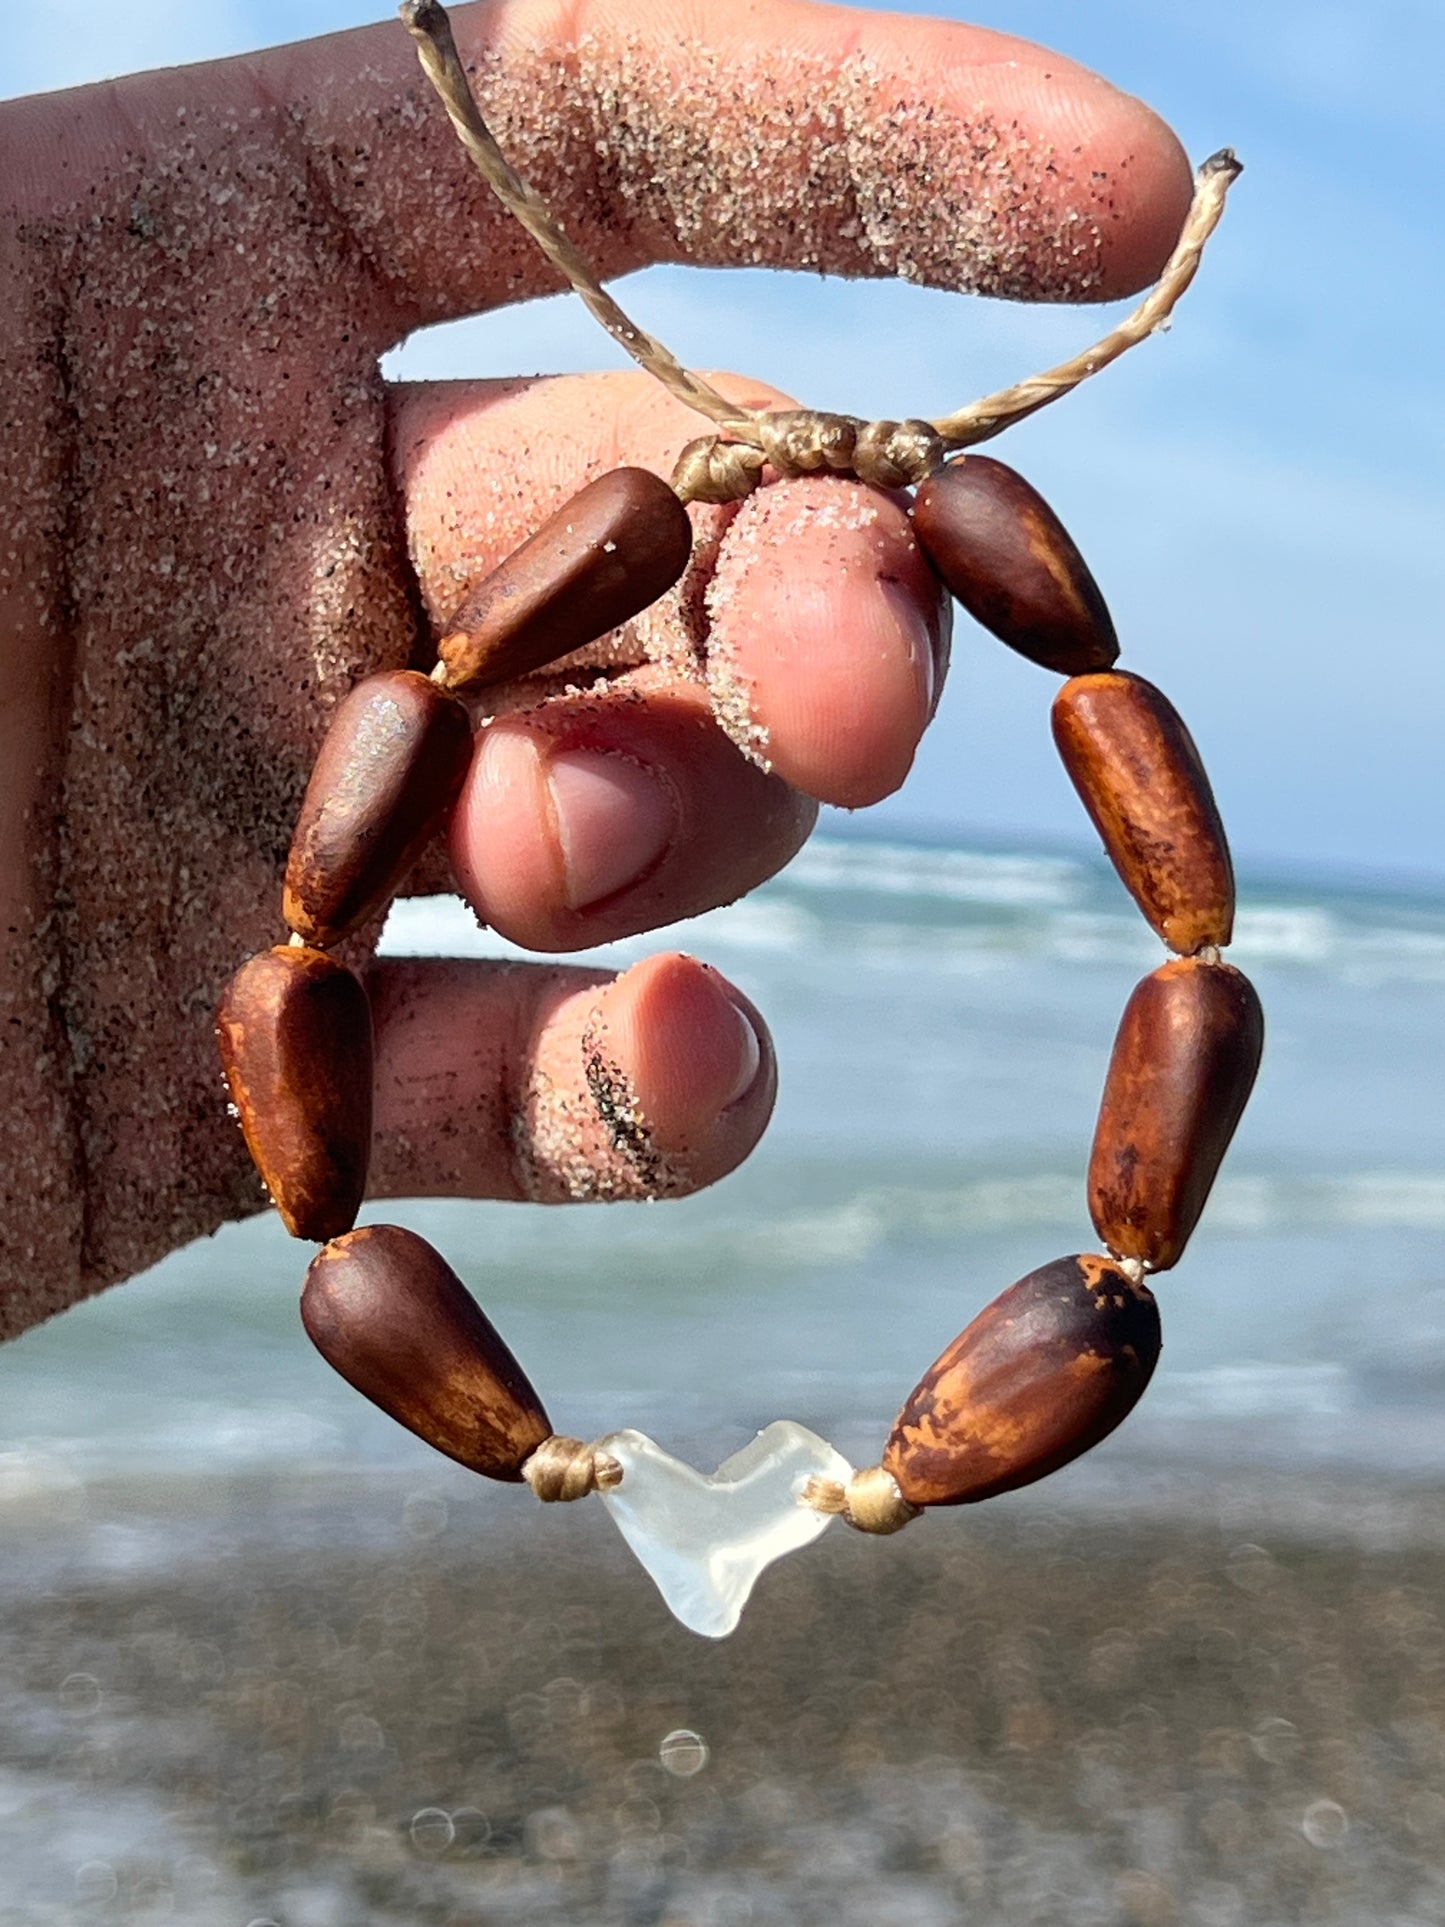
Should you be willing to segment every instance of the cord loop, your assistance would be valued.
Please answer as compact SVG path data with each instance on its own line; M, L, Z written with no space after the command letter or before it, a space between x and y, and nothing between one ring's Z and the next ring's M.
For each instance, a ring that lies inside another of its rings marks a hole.
M888 1536L900 1530L918 1516L922 1509L905 1499L894 1477L880 1464L852 1474L846 1486L839 1481L817 1478L810 1481L803 1494L804 1502L814 1510L832 1516L838 1516L855 1529L876 1536Z
M521 1475L539 1500L546 1503L570 1502L583 1498L593 1491L613 1489L622 1482L622 1468L615 1458L578 1439L553 1434L535 1450L521 1469Z
M697 502L720 504L743 499L757 487L761 479L764 457L761 449L744 443L723 441L720 437L709 436L696 439L684 446L669 481L684 503Z

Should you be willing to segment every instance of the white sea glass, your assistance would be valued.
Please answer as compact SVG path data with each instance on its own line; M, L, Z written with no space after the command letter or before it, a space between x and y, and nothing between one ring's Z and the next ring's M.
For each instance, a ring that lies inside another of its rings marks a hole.
M676 1618L692 1631L717 1639L733 1632L760 1572L781 1556L814 1541L832 1521L803 1502L802 1492L814 1476L847 1484L853 1469L830 1444L794 1421L777 1421L707 1477L666 1453L644 1434L631 1430L615 1432L597 1443L623 1467L622 1483L601 1494L616 1524Z

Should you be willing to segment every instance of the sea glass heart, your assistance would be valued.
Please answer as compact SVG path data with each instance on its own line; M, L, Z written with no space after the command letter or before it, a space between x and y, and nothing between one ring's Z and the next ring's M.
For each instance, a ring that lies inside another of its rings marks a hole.
M666 1453L644 1434L631 1430L615 1432L597 1443L622 1466L622 1482L601 1494L620 1531L680 1622L694 1632L718 1639L734 1630L757 1578L776 1559L815 1540L832 1521L803 1502L803 1490L815 1476L847 1484L853 1470L831 1445L794 1421L777 1421L707 1477Z

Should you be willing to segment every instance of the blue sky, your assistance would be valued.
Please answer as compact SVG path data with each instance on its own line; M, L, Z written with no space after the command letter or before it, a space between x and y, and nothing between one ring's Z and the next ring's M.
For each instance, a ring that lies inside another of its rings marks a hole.
M1114 608L1129 663L1169 690L1199 739L1242 860L1445 877L1445 375L1438 347L1445 269L1437 185L1445 15L1437 0L1224 0L1191 9L1156 1L942 0L913 10L969 18L1044 41L1146 97L1173 122L1196 158L1228 142L1248 163L1217 243L1171 334L1141 349L1085 392L996 445L1049 495L1082 544ZM689 362L743 366L815 401L869 413L936 413L1074 349L1100 326L1098 312L1031 312L897 287L824 284L803 277L658 271L634 278L622 295ZM1051 681L961 621L950 697L908 789L883 816L1081 842L1079 808L1054 762L1046 727ZM337 0L212 0L204 10L150 0L40 0L0 26L0 96L236 50L385 17L390 7ZM572 303L559 301L441 330L406 347L396 365L411 377L611 365L612 351Z

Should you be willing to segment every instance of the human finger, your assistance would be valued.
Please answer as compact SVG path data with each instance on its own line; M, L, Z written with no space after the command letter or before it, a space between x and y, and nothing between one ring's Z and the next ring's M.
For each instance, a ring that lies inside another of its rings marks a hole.
M437 960L381 960L368 976L376 1038L376 1116L370 1193L373 1197L439 1195L559 1202L676 1196L712 1183L746 1158L763 1131L775 1100L776 1072L770 1039L754 1006L714 969L676 953L648 959L616 978L579 968Z
M572 949L703 910L752 888L791 856L813 822L812 798L858 807L901 784L935 703L947 654L948 600L919 552L900 501L848 481L817 479L770 488L744 510L695 508L695 559L679 587L599 651L609 682L571 662L565 689L528 708L525 682L502 703L508 714L485 729L452 840L458 879L481 915L521 943ZM394 471L422 596L439 632L473 585L586 479L623 461L665 470L690 426L686 412L643 377L627 374L532 383L440 385L398 389L393 399ZM778 398L732 380L732 390L766 406ZM743 756L710 726L708 700Z
M789 861L812 829L816 806L789 785L743 758L718 729L704 690L654 671L637 673L594 695L580 695L502 717L485 728L452 822L451 853L457 884L484 921L521 945L538 950L570 951L688 918L744 894Z
M1112 299L1156 276L1176 237L1190 195L1189 167L1175 137L1147 107L1076 64L1011 36L937 19L910 19L792 0L745 8L723 0L511 0L455 10L457 38L502 146L605 276L659 261L805 268L853 276L892 276L1030 300ZM249 85L286 108L318 182L372 272L379 312L412 327L554 288L554 274L470 170L398 27L390 23L264 55L247 66Z

